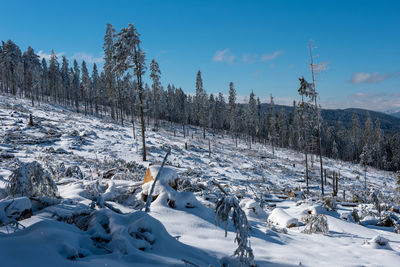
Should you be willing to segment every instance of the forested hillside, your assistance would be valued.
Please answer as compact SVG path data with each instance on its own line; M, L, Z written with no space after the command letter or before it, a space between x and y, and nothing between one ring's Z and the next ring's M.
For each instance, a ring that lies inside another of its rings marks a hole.
M226 93L208 94L203 85L203 79L200 69L193 81L196 87L195 95L185 93L184 89L175 87L172 80L167 86L160 83L161 73L160 67L155 59L146 61L138 31L132 24L118 32L108 23L104 39L104 70L99 70L95 63L90 74L85 60L80 64L75 60L71 63L64 55L60 60L53 51L48 63L45 58L41 59L30 46L24 53L11 39L0 45L0 87L3 94L29 98L33 106L42 102L50 102L72 107L78 112L100 116L109 116L122 125L138 116L142 131L143 159L146 160L145 135L146 127L157 129L160 120L166 120L181 124L183 133L186 125L196 125L202 127L204 137L206 131L227 131L236 139L246 140L249 146L256 142L313 153L344 160L373 166L381 169L397 171L400 165L400 119L376 112L357 109L337 110L320 110L316 100L319 96L314 84L300 79L300 89L293 88L293 99L300 99L290 107L275 105L271 94L270 103L261 103L259 98L251 91L247 104L238 104L234 83L227 81ZM150 85L143 81L144 75L149 75ZM223 95L228 92L227 100Z

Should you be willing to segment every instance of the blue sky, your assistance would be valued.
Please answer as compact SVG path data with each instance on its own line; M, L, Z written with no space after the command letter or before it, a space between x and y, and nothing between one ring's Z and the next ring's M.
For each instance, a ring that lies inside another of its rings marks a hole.
M227 93L229 82L234 81L238 94L243 99L253 90L264 102L272 93L279 103L288 103L297 98L298 78L303 75L310 80L308 44L312 39L317 47L314 51L316 62L323 64L327 69L318 75L317 89L323 106L328 108L361 107L376 110L400 110L400 1L197 1L30 1L1 1L2 23L0 30L0 40L13 39L24 51L29 44L44 56L53 50L70 58L85 59L90 63L102 61L102 46L106 23L111 23L117 30L133 22L141 34L148 61L154 58L160 63L163 86L173 83L187 92L194 92L196 71L200 69L203 75L204 86L208 93Z

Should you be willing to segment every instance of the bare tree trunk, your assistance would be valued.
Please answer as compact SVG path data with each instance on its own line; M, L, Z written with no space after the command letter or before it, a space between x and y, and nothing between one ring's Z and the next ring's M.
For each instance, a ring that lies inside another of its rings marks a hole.
M319 117L317 101L317 96L315 88L314 68L312 53L312 46L310 43L309 50L310 48L311 67L312 74L313 88L315 93L314 100L316 115L317 132L318 142L318 148L320 160L320 169L322 192L322 196L324 195L324 191L323 174L323 164L322 160L321 141L321 137L320 128Z
M139 104L140 118L141 125L142 141L142 146L143 152L142 157L143 161L146 161L146 150L145 131L145 124L144 117L143 102L143 98L142 79L141 74L142 70L138 70L136 75L137 77L138 89L140 105Z

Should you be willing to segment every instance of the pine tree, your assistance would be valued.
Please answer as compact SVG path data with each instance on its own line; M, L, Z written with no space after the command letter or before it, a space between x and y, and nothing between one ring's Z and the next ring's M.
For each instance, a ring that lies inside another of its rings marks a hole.
M203 83L200 70L199 70L196 77L196 104L197 116L199 125L203 128L203 137L205 140L205 129L207 124L206 115L206 95L205 91L203 87Z
M74 97L74 101L77 112L79 113L79 100L81 95L80 80L80 71L79 66L76 60L74 60L73 65L73 72L72 89Z
M366 145L370 148L372 148L373 144L373 126L371 118L369 113L367 111L367 117L365 122L364 131L364 141L363 146L367 146Z
M363 148L362 152L360 156L360 165L362 165L364 169L365 175L365 190L367 190L367 170L368 164L370 164L372 159L371 158L371 150L368 144L366 143Z
M230 128L231 131L233 131L235 127L234 126L235 120L234 122L234 117L236 101L236 90L235 90L233 82L230 82L229 87L228 107L228 116Z
M13 95L17 95L18 85L18 68L21 61L21 51L17 45L13 41L9 40L6 43L2 42L2 50L1 57L2 67L5 73L6 93L10 93Z
M103 46L104 52L104 63L105 85L105 89L111 110L111 117L115 120L115 91L114 93L115 76L114 72L115 62L114 56L115 50L114 41L115 43L115 32L116 32L114 28L111 24L107 24L106 32L104 38L104 42Z
M251 144L253 141L254 137L256 133L256 124L257 120L256 115L256 104L255 95L252 90L249 97L249 99L247 113L247 124L248 134L250 138L250 147L251 149Z
M223 129L225 125L226 117L226 105L225 100L221 92L219 94L218 92L217 104L216 108L217 116L217 128L219 129Z
M360 128L361 130L361 128L358 116L356 113L353 113L352 119L351 138L351 146L353 150L352 160L358 162L359 160L359 156L361 153L361 148L362 146L360 142L362 142L361 133Z
M293 101L293 117L291 134L292 140L291 142L293 147L295 150L299 150L301 149L300 144L300 138L301 140L300 133L300 121L297 104L296 105L296 101Z
M62 58L62 64L60 72L61 80L61 86L63 93L62 95L64 99L64 103L66 103L65 101L72 99L71 90L70 86L71 84L69 72L69 64L67 59L64 55Z
M33 49L29 46L26 52L25 51L22 57L24 64L24 76L25 82L24 82L28 92L31 99L32 106L34 106L34 101L35 95L39 94L38 93L38 90L40 78L40 65L39 56L35 54Z
M146 69L145 62L145 54L140 45L140 36L133 24L129 24L128 28L123 28L118 34L118 38L114 44L115 48L115 53L113 57L115 60L115 69L118 77L122 77L122 74L129 69L132 68L135 76L136 76L137 90L139 98L139 108L141 125L142 139L143 161L146 161L146 154L145 131L144 110L143 106L144 102L143 95L143 84L142 77L144 74ZM122 103L120 103L121 107L122 110ZM122 117L122 111L121 113L121 119Z
M81 76L81 98L84 104L85 111L85 115L87 115L88 111L89 96L90 92L91 83L88 70L86 66L86 63L83 59L81 66L82 75Z
M47 63L45 59L46 58L43 58L41 64L41 76L40 81L41 79L41 84L40 89L41 87L42 101L44 96L48 96L49 94L48 90L49 92L48 72Z
M55 54L54 50L52 50L50 59L48 73L49 71L49 84L51 97L52 97L54 102L57 102L59 99L58 95L59 91L59 87L61 80L59 67L59 63L58 63L56 54Z
M275 152L275 147L277 139L276 121L275 116L274 103L272 93L270 96L270 109L268 117L269 133L269 139L272 146L272 151L274 155Z
M283 147L287 147L287 138L288 128L287 126L288 124L285 111L282 107L279 116L279 128L280 146Z
M161 85L160 81L161 73L159 66L159 65L154 59L151 61L150 68L150 77L152 80L152 85L153 105L153 112L154 128L157 129L159 125L158 124L158 110L160 94L159 92L161 89Z
M373 154L375 165L375 167L380 168L382 168L382 143L382 131L380 125L379 119L376 119L375 123L374 138L373 150Z
M96 63L94 63L92 71L91 79L91 83L92 95L94 103L95 113L98 114L99 110L99 105L102 105L103 101L102 100L103 96L103 92L100 91L100 87L99 82L100 84L99 77L99 76Z
M300 117L301 121L302 134L302 138L301 142L303 150L305 157L305 162L306 172L305 170L306 182L307 192L309 192L309 182L308 159L308 143L309 137L308 130L310 121L310 110L311 110L309 101L306 100L309 98L309 92L310 84L303 78L305 77L301 77L300 79L299 77L300 85L298 92L301 97L301 101L299 104Z

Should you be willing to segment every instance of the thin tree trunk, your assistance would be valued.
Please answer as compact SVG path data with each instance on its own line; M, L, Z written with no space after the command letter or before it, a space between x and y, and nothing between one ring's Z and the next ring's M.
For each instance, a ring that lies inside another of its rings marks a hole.
M313 84L314 94L315 92L314 100L316 115L317 132L318 142L318 146L320 161L320 168L322 192L322 196L324 195L324 191L323 174L323 164L322 160L321 141L321 137L319 120L319 116L317 102L317 96L315 88L314 68L313 62L312 51L312 47L311 45L309 46L310 50L311 65L312 77Z

